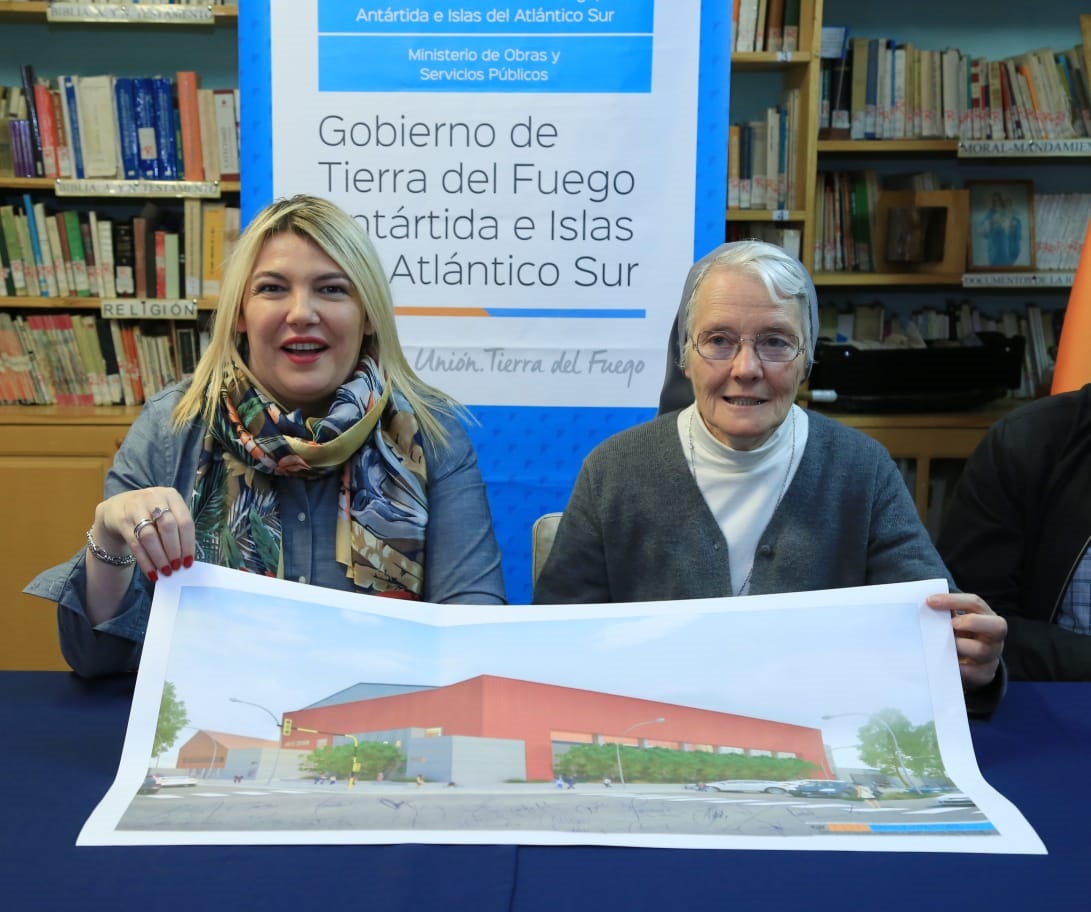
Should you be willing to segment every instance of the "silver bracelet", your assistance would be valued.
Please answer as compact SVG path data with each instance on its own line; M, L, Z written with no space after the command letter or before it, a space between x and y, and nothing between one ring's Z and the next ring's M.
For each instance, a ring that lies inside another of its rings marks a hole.
M126 555L117 555L109 553L98 546L93 537L93 526L88 529L86 534L87 546L93 556L99 560L112 566L121 567L126 567L135 563L135 558L131 553Z

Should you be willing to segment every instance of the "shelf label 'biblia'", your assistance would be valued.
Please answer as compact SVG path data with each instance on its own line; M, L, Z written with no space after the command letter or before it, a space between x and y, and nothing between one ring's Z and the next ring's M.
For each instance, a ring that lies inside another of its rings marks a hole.
M104 3L89 4L85 2L50 2L46 9L48 22L105 22L112 23L137 22L174 23L182 25L207 24L211 25L215 22L211 5L195 6L166 4Z
M55 180L54 191L57 196L76 197L117 197L203 198L218 199L221 195L219 181L192 181L109 179L78 179L66 178Z
M100 304L100 313L103 318L118 319L196 320L198 312L197 301L192 299L146 299L120 298L118 299L103 299Z

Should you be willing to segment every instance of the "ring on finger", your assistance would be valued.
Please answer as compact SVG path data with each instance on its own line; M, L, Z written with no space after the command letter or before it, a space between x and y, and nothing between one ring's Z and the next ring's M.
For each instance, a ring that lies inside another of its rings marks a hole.
M141 531L147 526L153 526L155 521L150 518L144 518L133 527L133 533L135 538L139 539Z
M170 507L160 507L156 506L151 512L150 519L152 523L156 523L165 515L171 512Z

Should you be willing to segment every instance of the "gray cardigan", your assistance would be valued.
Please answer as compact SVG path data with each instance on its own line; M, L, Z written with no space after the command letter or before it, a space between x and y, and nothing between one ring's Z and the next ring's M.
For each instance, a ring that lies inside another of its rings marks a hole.
M672 600L724 596L732 592L726 541L692 477L677 431L675 412L617 434L599 445L585 460L533 595L536 603L598 603ZM937 578L951 579L918 516L908 490L888 452L872 438L810 410L808 439L799 467L781 503L761 537L756 552L749 594L815 590Z

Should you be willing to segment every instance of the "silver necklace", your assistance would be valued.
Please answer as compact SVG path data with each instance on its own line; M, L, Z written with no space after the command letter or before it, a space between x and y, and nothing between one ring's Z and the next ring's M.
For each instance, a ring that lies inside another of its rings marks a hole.
M774 506L773 515L777 511L785 495L791 477L796 445L795 409L791 406L790 410L791 420L790 428L791 434L791 442L790 453L786 471ZM697 480L697 470L695 452L694 425L694 417L697 410L695 405L690 413L688 427L688 440L691 471L696 484ZM755 559L752 559L750 567L741 586L735 593L736 596L744 595L748 590L754 569Z

